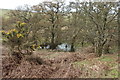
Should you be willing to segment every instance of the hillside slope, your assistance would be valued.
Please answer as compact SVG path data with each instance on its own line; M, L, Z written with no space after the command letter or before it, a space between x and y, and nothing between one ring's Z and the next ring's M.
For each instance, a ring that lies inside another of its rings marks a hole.
M11 10L7 9L0 9L0 17L5 17L6 19L7 15L6 14Z
M6 78L117 78L118 76L118 55L116 54L107 54L100 57L96 57L94 53L86 54L85 54L78 52L71 53L69 52L57 52L39 51L35 51L33 55L29 56L26 56L26 58L22 60L20 64L16 64L13 59L7 57L7 55L5 55L8 52L5 50L3 50L4 56L3 61L3 77Z

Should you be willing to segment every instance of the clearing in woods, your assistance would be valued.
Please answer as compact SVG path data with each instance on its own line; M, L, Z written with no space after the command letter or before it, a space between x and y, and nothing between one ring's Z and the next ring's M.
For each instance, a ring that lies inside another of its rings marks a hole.
M6 78L11 78L9 77L16 78L117 78L118 76L118 55L116 54L107 54L100 57L95 57L95 54L93 53L84 54L79 52L56 52L40 51L35 51L33 55L29 56L25 56L27 57L23 60L22 60L20 64L16 64L13 59L6 57L8 56L7 54L8 52L4 47L3 52L3 56L4 56L2 61L3 65L3 77Z

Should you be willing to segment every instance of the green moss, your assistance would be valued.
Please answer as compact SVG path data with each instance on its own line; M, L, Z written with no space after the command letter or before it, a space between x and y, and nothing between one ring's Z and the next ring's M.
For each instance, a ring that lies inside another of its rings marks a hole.
M120 54L118 54L118 57L120 57Z
M108 64L109 67L113 67L117 65L117 63L108 63Z
M114 61L116 60L112 57L106 56L103 56L97 60L109 62Z
M108 77L109 76L113 78L117 78L118 76L118 70L117 69L113 69L108 73Z
M90 65L90 62L86 60L82 61L78 61L73 63L75 67L76 66L81 66L85 64L86 65Z
M116 46L112 47L112 49L110 51L110 52L115 53L118 51L118 46Z

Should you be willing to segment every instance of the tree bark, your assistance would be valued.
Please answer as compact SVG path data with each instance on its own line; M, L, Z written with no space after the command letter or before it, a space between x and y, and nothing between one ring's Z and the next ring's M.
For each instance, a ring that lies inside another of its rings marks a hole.
M71 48L70 52L75 52L74 43L71 43Z
M98 57L102 56L103 50L103 46L99 45L101 46L98 46L97 51L97 55Z

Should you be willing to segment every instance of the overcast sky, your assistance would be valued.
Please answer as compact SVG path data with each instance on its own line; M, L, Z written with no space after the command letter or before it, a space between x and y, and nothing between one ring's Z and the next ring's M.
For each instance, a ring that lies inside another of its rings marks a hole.
M22 6L26 4L31 5L35 5L41 3L39 2L48 1L52 1L50 0L1 0L0 3L0 8L3 9L14 9L19 6ZM66 2L73 1L75 0L66 0Z
M26 4L31 5L32 6L33 5L39 4L40 2L43 2L43 1L51 1L51 0L2 0L0 1L0 7L1 9L14 9L17 8L18 6L22 6ZM74 1L74 0L65 0L66 2L69 2L69 1ZM116 0L106 0L106 1L116 1ZM89 1L89 0L84 0L84 1ZM95 1L98 1L98 0L95 0ZM91 0L92 1L92 0ZM105 0L104 0L105 1Z
M37 4L45 0L1 0L0 4L0 8L5 9L15 9L16 7L24 5L24 4L33 5Z

